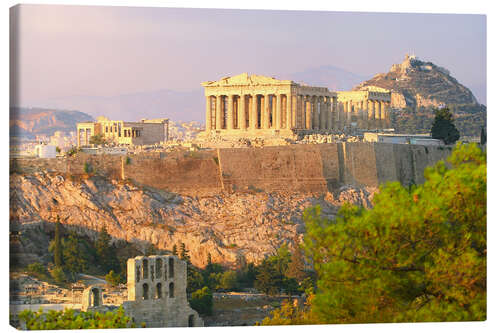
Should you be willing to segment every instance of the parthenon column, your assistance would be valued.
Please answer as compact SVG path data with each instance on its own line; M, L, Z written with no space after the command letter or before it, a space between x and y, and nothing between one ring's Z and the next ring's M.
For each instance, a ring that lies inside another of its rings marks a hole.
M319 115L319 129L322 130L326 129L326 126L328 122L327 117L326 110L326 98L325 96L321 96L320 98L319 107L321 113Z
M286 93L286 129L291 129L292 127L292 96L289 92L287 95Z
M339 113L338 101L337 97L333 97L332 100L332 107L333 119L332 123L333 129L340 129L339 120L340 122Z
M311 96L312 101L311 104L311 114L312 126L311 128L315 130L318 128L318 104L318 100L316 96Z
M306 107L305 118L305 125L306 129L312 129L312 112L311 107L312 103L311 100L311 96L305 96L305 103Z
M380 104L381 109L380 111L381 127L384 128L386 124L385 117L386 119L385 106L385 101L381 101Z
M281 123L282 105L282 101L281 94L277 94L276 97L276 120L275 129L281 129Z
M264 96L264 101L263 114L264 112L262 127L264 129L269 129L270 125L269 108L269 95L266 93Z
M326 127L329 131L330 130L332 129L333 121L333 116L331 99L333 99L329 96L327 98L326 107L327 113L326 111L327 118L327 122Z
M238 126L240 130L245 129L246 129L246 125L245 106L245 96L244 94L240 96L239 95L238 103L239 101L238 110Z
M292 95L292 128L297 128L298 126L298 111L297 113L298 106L298 102L297 95Z
M347 124L346 124L347 126L351 126L352 107L352 103L353 102L349 101L347 103Z
M222 102L223 96L221 95L217 95L216 100L216 130L218 130L222 129L223 123L223 113L222 108L223 100Z
M231 94L229 94L227 98L228 99L227 104L227 120L226 129L230 129L230 130L234 128L233 109L233 95Z
M212 121L211 116L211 96L206 96L206 131L210 133Z
M374 126L374 104L373 100L369 99L368 102L368 129L372 129Z
M390 102L385 102L385 124L386 128L392 127L391 126L391 116L390 112L391 108L390 107Z
M297 128L302 129L306 128L305 127L304 124L304 118L305 120L304 113L304 100L302 95L298 95L297 98L297 112L298 116L297 123L298 121Z
M249 126L252 130L257 128L258 121L257 120L258 115L257 110L258 103L257 102L257 96L258 95L254 94L252 96L252 104L250 118L250 126Z
M361 115L361 127L363 128L367 128L367 108L368 110L367 100L362 100L361 103L361 110L362 108Z
M376 128L380 128L381 127L380 122L380 101L376 100L375 103L375 123Z

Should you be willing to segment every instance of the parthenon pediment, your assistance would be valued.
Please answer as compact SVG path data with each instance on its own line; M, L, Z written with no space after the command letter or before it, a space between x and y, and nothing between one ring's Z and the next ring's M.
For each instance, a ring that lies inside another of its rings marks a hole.
M291 84L294 82L290 80L279 80L272 77L265 76L261 75L256 75L254 74L250 75L247 73L243 73L238 75L230 77L225 77L217 81L211 81L203 82L202 86L206 87L227 86L236 86L261 85L276 85Z

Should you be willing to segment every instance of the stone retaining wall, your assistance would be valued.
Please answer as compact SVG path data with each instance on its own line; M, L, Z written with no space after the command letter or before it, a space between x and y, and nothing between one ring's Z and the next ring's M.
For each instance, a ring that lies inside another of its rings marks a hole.
M323 193L337 189L343 185L368 186L376 186L389 181L398 181L405 185L424 182L424 169L447 157L451 152L451 147L442 147L380 143L333 143L313 145L297 145L257 148L226 148L217 150L194 152L154 153L144 153L125 156L80 154L74 157L63 159L11 159L11 172L31 173L43 170L63 174L77 176L85 175L85 164L89 165L92 173L119 180L123 178L131 180L139 184L190 195L211 195L225 191L282 191Z

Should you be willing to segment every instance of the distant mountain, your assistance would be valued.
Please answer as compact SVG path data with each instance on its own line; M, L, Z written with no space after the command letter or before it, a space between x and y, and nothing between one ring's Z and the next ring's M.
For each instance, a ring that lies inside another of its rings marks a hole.
M156 118L163 117L173 119L179 121L204 121L205 101L202 86L196 90L185 92L170 90L163 90L142 92L110 96L76 96L40 101L36 103L45 107L67 109L76 109L91 115L95 118L102 115L112 119L130 121L137 121L143 118Z
M311 68L303 71L290 74L286 79L290 79L298 83L304 83L313 86L328 87L331 91L350 90L355 86L359 84L365 80L369 79L369 76L355 74L334 66L318 66L320 67Z
M82 112L76 111L61 110L41 108L10 107L10 137L22 137L33 138L37 135L53 135L55 131L61 131L67 133L72 131L76 131L76 123L81 122L90 121L94 120L91 116Z
M431 62L421 60L414 56L407 56L401 64L393 64L388 73L381 73L355 87L355 90L376 90L383 89L392 91L392 107L400 110L393 113L392 123L396 131L408 133L419 132L429 132L434 118L433 110L438 107L446 106L450 108L456 120L456 124L462 136L479 136L482 127L486 127L486 107L478 102L471 90L460 83L451 75L450 71Z
M404 99L400 99L398 107L436 107L443 104L463 105L466 104L479 104L470 89L459 83L455 78L451 76L449 71L430 62L420 60L414 56L409 57L408 54L402 64L394 64L388 73L384 73L378 74L369 80L363 82L354 89L359 90L363 90L371 86L387 89L397 94L403 95Z

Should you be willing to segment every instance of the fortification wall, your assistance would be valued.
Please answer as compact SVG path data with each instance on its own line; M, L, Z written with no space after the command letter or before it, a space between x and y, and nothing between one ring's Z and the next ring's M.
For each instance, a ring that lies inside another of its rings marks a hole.
M42 170L75 176L86 175L85 164L89 165L93 173L119 180L123 178L130 179L138 184L190 195L211 195L226 191L275 191L323 193L334 190L343 185L368 186L376 186L389 181L398 181L405 185L424 182L424 169L447 157L452 149L448 147L441 147L380 143L332 143L334 144L302 145L256 148L231 148L199 152L154 153L133 154L127 157L112 155L89 155L83 154L65 159L11 159L11 171L25 173L37 172Z

